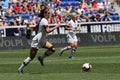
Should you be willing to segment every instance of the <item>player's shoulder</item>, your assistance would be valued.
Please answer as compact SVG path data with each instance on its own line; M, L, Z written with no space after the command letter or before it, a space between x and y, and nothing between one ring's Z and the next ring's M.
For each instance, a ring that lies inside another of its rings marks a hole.
M43 19L39 22L43 24L48 24L48 23L47 19L43 18L41 18Z
M43 22L48 20L44 18L43 17L41 21L43 21Z
M68 23L68 24L72 23L72 21L71 19Z

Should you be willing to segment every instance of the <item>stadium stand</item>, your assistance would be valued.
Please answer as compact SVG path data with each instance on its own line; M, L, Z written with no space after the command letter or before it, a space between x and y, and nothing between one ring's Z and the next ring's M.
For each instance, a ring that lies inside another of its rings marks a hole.
M120 15L119 7L115 1L116 0L0 0L0 26L6 26L4 25L10 26L14 26L25 25L29 24L30 25L35 25L39 22L40 18L39 19L38 15L42 9L46 6L50 8L51 13L49 21L51 24L59 22L62 23L66 22L70 20L69 14L74 12L78 14L78 21L82 22L86 22L103 21L119 21L120 19L119 13ZM34 31L35 29L33 28L32 30ZM24 32L23 30L22 32Z

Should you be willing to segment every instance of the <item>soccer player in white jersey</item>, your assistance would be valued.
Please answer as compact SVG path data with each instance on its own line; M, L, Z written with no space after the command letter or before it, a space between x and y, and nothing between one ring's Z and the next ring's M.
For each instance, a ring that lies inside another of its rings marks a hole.
M23 68L32 60L33 60L37 52L40 47L48 49L45 51L45 53L38 57L38 59L41 65L43 66L44 65L43 60L45 57L49 56L55 52L55 48L54 47L51 43L46 40L46 34L51 32L56 29L60 26L60 24L56 24L54 27L50 28L49 28L48 24L48 20L46 19L48 19L50 14L49 9L45 8L47 9L42 10L41 13L41 19L39 23L39 31L37 35L32 39L31 47L30 54L22 63L20 67L18 69L19 74L23 74Z
M69 58L72 58L74 55L76 51L77 47L78 40L76 34L77 31L80 31L80 28L76 25L78 25L77 21L77 17L76 13L71 13L70 17L71 15L71 19L68 23L67 27L64 28L67 30L68 30L67 37L68 46L65 47L60 50L59 55L60 57L62 55L64 51L71 49L71 54L70 52Z

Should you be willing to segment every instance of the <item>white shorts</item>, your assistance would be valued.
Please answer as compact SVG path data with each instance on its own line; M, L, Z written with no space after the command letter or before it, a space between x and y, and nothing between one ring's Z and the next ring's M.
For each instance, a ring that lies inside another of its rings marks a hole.
M72 33L74 32L69 32L67 35L67 42L70 43L78 42L78 40L76 34Z
M42 33L38 33L32 40L31 45L31 47L37 48L44 47L46 43L46 39L44 38L42 38Z

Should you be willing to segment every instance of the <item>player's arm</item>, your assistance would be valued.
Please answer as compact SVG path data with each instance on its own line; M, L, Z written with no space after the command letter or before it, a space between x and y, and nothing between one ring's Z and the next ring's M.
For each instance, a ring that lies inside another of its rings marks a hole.
M80 31L82 30L78 27L74 30L79 31Z
M49 33L58 28L59 26L60 28L60 24L56 24L55 26L51 28L47 27L45 29L47 33Z
M78 31L81 31L79 27L74 28L69 26L66 26L65 29L66 30Z
M74 30L74 28L73 28L68 25L65 27L65 30Z

